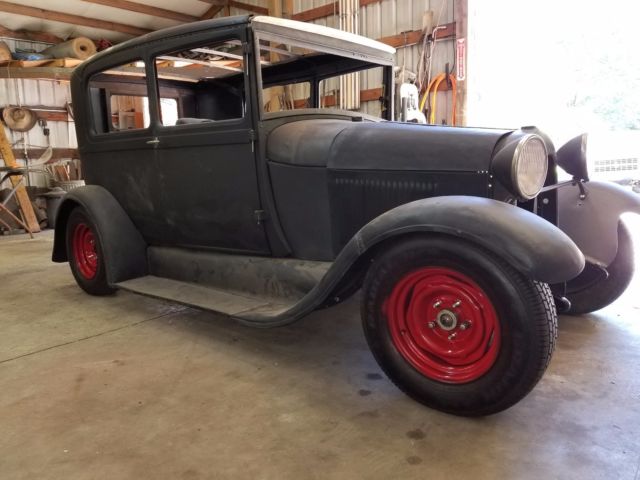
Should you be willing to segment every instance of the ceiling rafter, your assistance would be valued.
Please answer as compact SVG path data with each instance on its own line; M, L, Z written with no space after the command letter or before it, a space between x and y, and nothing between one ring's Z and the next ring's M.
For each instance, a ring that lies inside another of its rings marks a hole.
M83 0L84 2L96 4L139 13L146 14L151 16L170 19L186 23L199 20L199 17L171 10L134 2L127 0Z
M37 31L20 30L14 31L6 28L0 25L0 37L5 37L23 40L35 41L55 44L63 41L63 39L57 36L50 33Z
M202 20L212 19L214 17L227 5L223 4L221 5L214 5L209 8L200 18Z
M0 0L0 12L11 13L31 17L94 28L123 33L134 36L144 35L152 30L150 30L124 24L85 17L77 15L65 13L39 8L12 3Z

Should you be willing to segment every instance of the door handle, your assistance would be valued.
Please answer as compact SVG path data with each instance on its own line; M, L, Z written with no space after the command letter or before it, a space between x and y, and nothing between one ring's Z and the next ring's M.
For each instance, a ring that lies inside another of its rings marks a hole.
M146 144L155 145L159 144L160 142L160 141L156 136L155 138L146 142Z

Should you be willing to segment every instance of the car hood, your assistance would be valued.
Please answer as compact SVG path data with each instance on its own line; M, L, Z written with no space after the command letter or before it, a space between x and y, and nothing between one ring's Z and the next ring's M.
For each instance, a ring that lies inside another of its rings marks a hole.
M267 139L267 157L272 162L304 166L324 166L331 169L366 170L413 170L488 171L497 141L514 130L467 128L388 122L368 122L339 119L310 119L290 122L275 128Z

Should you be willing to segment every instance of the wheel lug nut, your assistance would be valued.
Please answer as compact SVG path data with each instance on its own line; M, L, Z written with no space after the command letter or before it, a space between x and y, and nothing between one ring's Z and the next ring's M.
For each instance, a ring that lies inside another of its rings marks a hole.
M466 321L462 323L459 328L463 331L471 327L471 323L467 321Z
M462 300L456 300L453 304L453 308L456 308L460 306L462 302L460 301Z
M441 306L442 302L440 300L436 301L433 305L433 308L439 308Z
M455 332L453 333L448 336L448 340L452 341L457 336Z
M432 322L428 322L427 326L429 327L427 328L434 329L436 325L436 323L432 321L431 321Z

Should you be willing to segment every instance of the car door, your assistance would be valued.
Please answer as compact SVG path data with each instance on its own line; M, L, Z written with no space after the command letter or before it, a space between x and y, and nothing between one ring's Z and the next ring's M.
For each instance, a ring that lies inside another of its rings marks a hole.
M87 184L101 185L110 192L125 210L146 240L151 243L163 238L164 221L160 213L162 209L162 193L158 184L155 144L150 117L147 82L147 64L141 57L140 52L124 51L113 57L107 57L93 66L95 73L91 74L86 87L89 101L87 103L88 125L81 125L80 132L86 139L82 146L83 171Z
M157 142L156 146L159 180L163 193L163 214L166 225L164 243L187 246L212 248L264 254L270 253L261 217L261 208L258 187L249 83L246 56L246 29L230 33L205 32L183 39L180 45L156 49L151 55L156 69L156 87L154 91L160 118L156 119Z

